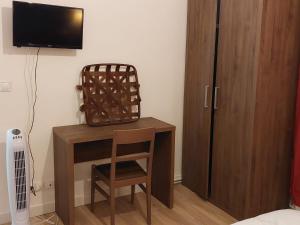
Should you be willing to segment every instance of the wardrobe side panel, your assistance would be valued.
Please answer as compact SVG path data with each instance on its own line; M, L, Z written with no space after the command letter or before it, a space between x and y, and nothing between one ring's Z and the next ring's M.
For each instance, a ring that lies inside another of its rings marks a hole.
M261 45L257 86L254 141L253 150L255 153L252 165L252 174L249 188L247 216L254 216L263 213L279 209L287 208L289 204L290 170L293 145L293 135L295 104L296 92L298 76L298 68L300 61L300 0L264 0L263 20Z

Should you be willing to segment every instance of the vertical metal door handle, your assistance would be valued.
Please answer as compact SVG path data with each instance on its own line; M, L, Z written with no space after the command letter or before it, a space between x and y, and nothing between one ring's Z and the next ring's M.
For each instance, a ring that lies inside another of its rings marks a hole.
M215 87L214 100L214 109L217 110L218 108L218 91L220 88L219 87Z
M209 85L206 85L205 88L205 95L204 104L204 108L209 108L208 103L208 93Z

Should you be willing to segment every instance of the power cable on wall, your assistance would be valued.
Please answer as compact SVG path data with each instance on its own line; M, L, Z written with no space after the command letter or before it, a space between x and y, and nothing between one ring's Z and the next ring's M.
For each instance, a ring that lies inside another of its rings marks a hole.
M28 124L26 125L30 125L30 127L27 138L28 140L28 145L32 162L32 176L30 189L32 193L36 196L36 191L34 187L35 171L34 159L30 143L30 136L34 127L35 118L36 110L36 106L38 95L38 90L37 73L39 58L40 48L39 48L36 53L36 59L34 63L34 58L33 56L32 61L29 56L30 55L30 51L27 52L26 57L24 72L25 84L26 82L27 95L29 107L31 107L31 100L33 101L32 108L33 109L29 111L28 118ZM58 225L59 223L59 217L55 214L44 219L42 218L41 217L39 222L38 222L33 225L45 224L54 225ZM29 91L28 82L26 76L27 71L29 75L30 90ZM34 86L33 88L32 81L32 75L34 71ZM52 220L56 218L55 222Z
M34 159L30 142L31 134L34 126L36 110L36 106L38 95L37 96L38 91L37 76L37 71L39 58L40 48L38 48L36 55L36 60L34 70L34 96L32 108L32 115L31 122L28 134L28 138L27 136L29 150L32 162L32 173L31 184L30 189L32 193L36 196L36 191L34 187L35 171L35 163Z

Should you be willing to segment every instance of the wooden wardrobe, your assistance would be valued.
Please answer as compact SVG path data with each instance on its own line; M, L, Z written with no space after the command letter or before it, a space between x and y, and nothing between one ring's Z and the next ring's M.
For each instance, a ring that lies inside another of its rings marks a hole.
M203 198L208 200L238 219L243 219L263 213L288 207L289 199L290 165L292 157L293 130L297 75L300 58L300 0L188 0L188 29L184 117L183 148L183 184Z

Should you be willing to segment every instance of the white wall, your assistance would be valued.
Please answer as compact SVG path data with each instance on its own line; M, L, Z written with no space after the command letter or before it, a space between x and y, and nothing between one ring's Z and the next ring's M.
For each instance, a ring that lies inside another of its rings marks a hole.
M41 0L32 2L37 2L81 7L85 9L84 40L84 50L70 50L42 49L40 57L38 72L38 86L39 86L36 121L32 135L32 144L36 165L36 182L50 181L54 179L53 162L52 127L79 123L78 103L77 94L74 87L78 84L80 71L83 66L87 64L109 62L118 62L132 64L137 67L141 86L142 108L142 116L152 116L176 125L177 129L176 140L176 149L175 178L180 179L181 175L181 148L185 52L186 30L186 0L91 0L87 1L75 0ZM5 130L14 127L27 128L28 115L29 111L24 72L25 64L27 69L26 74L27 80L29 79L28 72L33 65L33 60L36 49L20 48L12 47L12 0L0 0L0 16L1 20L0 29L0 81L10 81L14 84L12 92L6 93L0 93L0 224L8 219L8 202L5 169ZM76 196L77 204L85 202L88 195L88 185L86 181L90 175L90 162L75 166L76 180ZM37 197L32 197L32 211L34 215L53 210L54 191L41 191Z

